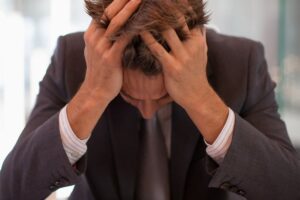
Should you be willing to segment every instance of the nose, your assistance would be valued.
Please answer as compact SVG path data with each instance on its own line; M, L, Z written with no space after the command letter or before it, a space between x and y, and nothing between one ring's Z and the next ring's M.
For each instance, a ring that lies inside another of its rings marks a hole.
M144 119L151 119L156 112L157 112L158 108L158 104L156 102L152 101L143 101L139 103L138 106L137 106L141 114Z

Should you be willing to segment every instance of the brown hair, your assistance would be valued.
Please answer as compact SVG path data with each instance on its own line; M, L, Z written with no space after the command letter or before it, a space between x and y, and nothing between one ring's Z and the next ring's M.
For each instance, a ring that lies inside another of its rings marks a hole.
M112 41L116 40L120 35L128 33L135 35L133 39L124 50L122 62L124 68L138 69L147 75L155 75L162 72L162 68L159 62L152 54L143 42L139 35L140 32L145 30L151 32L156 39L163 45L166 50L170 51L170 49L160 33L170 27L175 29L179 38L183 41L187 39L188 35L183 30L182 26L179 22L178 12L183 14L190 29L194 28L197 26L202 27L208 20L208 16L205 12L205 3L201 0L188 0L188 3L184 3L179 0L143 0L137 11L132 15L124 26L116 33L111 37ZM106 7L113 1L111 0L85 0L87 12L92 18L99 22L99 20L102 16Z

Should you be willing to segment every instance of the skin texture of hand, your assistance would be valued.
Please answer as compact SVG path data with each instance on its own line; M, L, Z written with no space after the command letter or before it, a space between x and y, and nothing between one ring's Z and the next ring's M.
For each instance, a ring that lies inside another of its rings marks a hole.
M121 60L124 50L131 38L131 36L127 35L122 36L116 41L112 43L109 38L113 34L121 27L125 24L128 19L138 7L141 1L139 0L115 0L105 10L106 15L110 20L109 26L106 29L100 26L93 20L84 35L85 46L85 57L87 68L85 79L81 87L74 97L69 103L67 107L67 113L70 125L73 131L79 139L85 139L89 137L96 124L102 115L109 102L117 96L121 89L123 81L123 74Z
M184 29L190 36L186 41L182 42L178 37L175 31L171 28L163 32L163 36L172 50L168 53L154 38L149 32L145 32L141 33L141 36L154 56L159 60L163 67L164 80L166 89L175 102L182 106L187 112L208 143L213 143L221 131L226 121L229 112L227 107L213 90L208 82L206 73L207 55L206 32L197 27L190 31L184 20Z
M194 29L190 31L185 26L185 31L189 33L190 38L182 43L173 29L169 29L163 32L163 36L172 50L169 54L159 43L157 43L151 34L146 32L142 33L142 37L154 55L156 56L163 66L163 70L165 82L165 86L169 94L174 100L177 103L183 107L191 106L197 98L201 97L207 92L205 91L209 85L206 76L207 52L205 33L202 35L200 28ZM199 91L204 94L199 95Z
M106 10L106 14L109 19L111 19L110 24L106 30L102 28L93 20L87 31L84 33L85 47L85 58L87 65L86 78L85 76L84 84L94 93L110 101L118 95L121 89L123 81L123 76L121 59L125 48L132 38L130 35L123 35L118 40L113 43L109 39L128 19L138 6L140 2L139 0L131 1L128 2L123 0L124 1L114 1Z

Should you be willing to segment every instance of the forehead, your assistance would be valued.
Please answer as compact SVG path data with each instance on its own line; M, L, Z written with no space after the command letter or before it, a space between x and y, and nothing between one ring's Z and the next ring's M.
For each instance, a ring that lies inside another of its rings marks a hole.
M148 76L137 70L125 69L124 70L123 82L122 91L125 93L129 96L135 99L147 100L158 99L166 95L167 93L165 89L164 82L162 74L157 75L153 76Z

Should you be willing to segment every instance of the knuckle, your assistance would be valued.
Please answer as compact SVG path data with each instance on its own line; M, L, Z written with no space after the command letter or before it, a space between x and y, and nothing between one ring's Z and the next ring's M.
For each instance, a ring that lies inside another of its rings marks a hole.
M120 27L120 25L116 18L115 18L111 20L110 25L113 29Z
M189 56L185 56L187 55L183 56L182 60L182 64L186 66L187 65L189 65L187 64L191 61L190 60Z
M156 40L154 39L148 39L146 43L146 46L150 47L150 48L154 46L156 44Z
M105 20L110 20L112 18L113 12L113 7L112 6L114 2L115 4L115 1L114 1L109 5L111 6L109 6L105 9L103 13L103 18L104 16Z
M86 34L88 35L84 35L84 41L86 46L93 46L94 45L93 38L90 34Z
M156 57L161 58L163 57L164 53L165 52L161 49L159 49L153 48L153 52ZM155 44L151 45L154 47L155 47Z
M100 45L98 45L94 47L95 52L100 55L101 55L103 50L102 51L102 46Z
M107 53L102 53L101 57L104 62L105 63L109 63L111 61L111 57L109 53L105 52Z

